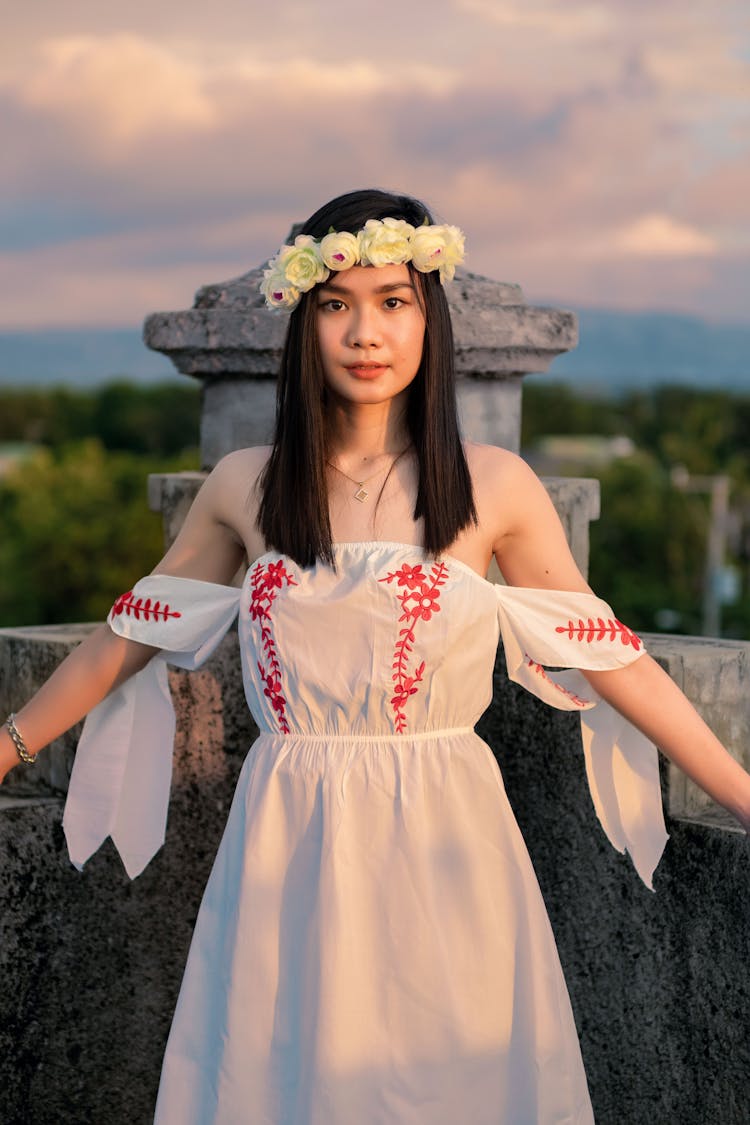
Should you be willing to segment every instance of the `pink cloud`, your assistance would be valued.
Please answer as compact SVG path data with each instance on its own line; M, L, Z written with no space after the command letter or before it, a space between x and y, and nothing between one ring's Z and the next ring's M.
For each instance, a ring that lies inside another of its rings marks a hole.
M202 77L198 68L141 37L130 34L119 34L109 37L79 36L47 41L41 45L39 65L19 80L16 87L18 99L27 107L60 120L73 128L92 129L97 143L115 146L127 145L139 137L164 130L200 132L214 124L214 108L202 87Z
M594 5L572 0L564 12L549 0L499 5L483 0L436 0L427 25L410 6L404 32L384 51L363 32L363 15L335 0L327 4L325 27L306 10L298 12L305 55L291 54L270 17L248 22L255 34L234 38L221 27L222 0L202 19L187 11L179 26L147 8L138 0L129 8L131 31L123 34L108 7L85 7L85 33L62 32L57 10L49 9L47 48L23 57L0 47L0 146L14 156L0 168L0 182L12 220L12 254L4 259L5 282L14 292L4 318L104 322L142 315L143 303L189 305L195 285L239 273L272 252L290 224L342 189L370 184L407 189L431 202L443 218L467 229L470 267L565 301L662 302L671 307L726 309L730 283L750 273L750 185L745 154L750 127L746 64L738 54L731 5L720 2L701 12L669 0L656 5L612 0ZM404 8L385 0L384 15ZM340 23L334 45L327 29Z

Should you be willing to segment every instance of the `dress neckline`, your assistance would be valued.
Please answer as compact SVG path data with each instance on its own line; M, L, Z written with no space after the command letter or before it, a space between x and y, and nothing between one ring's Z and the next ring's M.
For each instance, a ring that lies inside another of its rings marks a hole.
M453 566L464 572L484 586L496 590L498 586L481 575L468 564L443 551L439 556L427 555L421 545L407 542L391 540L365 540L361 541L334 541L332 545L334 552L359 548L365 548L369 550L385 550L414 551L427 558L438 557ZM248 571L259 562L275 556L288 559L288 556L276 550L269 550L258 556L250 565Z

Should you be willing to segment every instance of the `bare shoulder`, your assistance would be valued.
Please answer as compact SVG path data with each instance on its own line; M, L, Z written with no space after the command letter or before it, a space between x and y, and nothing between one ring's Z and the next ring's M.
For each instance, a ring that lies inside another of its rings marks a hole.
M259 477L270 455L270 446L259 446L240 449L227 454L219 460L209 475L203 487L203 491L207 492L213 501L220 503L232 503L240 493L247 499L248 494L255 490Z
M252 554L263 551L262 541L255 543L256 531L255 522L257 517L259 498L258 482L272 450L270 446L260 446L240 449L227 454L219 461L206 480L203 490L207 493L206 498L215 519L233 530Z
M464 446L471 475L480 522L485 522L493 526L494 535L507 533L516 522L519 515L528 509L528 505L537 502L540 495L546 498L546 490L537 476L521 457L509 450L499 447L470 442L466 442Z
M234 451L221 458L207 476L190 508L186 521L187 528L191 531L203 524L207 531L211 528L227 533L248 552L257 549L253 539L258 508L258 479L271 451L265 447L255 447Z
M271 446L257 446L239 449L231 452L222 457L211 472L210 476L221 480L224 485L234 481L241 482L247 485L248 481L254 482L257 478L266 464L271 452Z
M501 447L473 442L464 442L464 449L472 476L477 478L477 482L481 483L484 478L496 479L499 474L505 475L515 473L528 467L518 455L507 449Z
M506 580L512 585L591 592L578 569L569 548L564 531L552 502L541 480L520 457L510 451L490 446L473 444L466 447L467 458L472 476L480 524L491 539L493 553Z
M230 582L245 558L253 558L262 552L262 544L256 526L257 509L256 486L260 472L268 457L268 451L263 449L247 449L232 453L221 459L205 481L187 514L177 537L157 567L158 572L222 583Z

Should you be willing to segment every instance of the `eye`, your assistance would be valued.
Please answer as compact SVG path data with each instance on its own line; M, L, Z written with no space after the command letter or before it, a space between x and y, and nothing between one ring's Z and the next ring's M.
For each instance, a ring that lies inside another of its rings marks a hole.
M394 310L403 306L406 302L402 298L396 297L388 297L384 302L385 307L388 309Z
M319 309L334 312L338 312L345 308L344 302L339 299L334 298L321 302Z

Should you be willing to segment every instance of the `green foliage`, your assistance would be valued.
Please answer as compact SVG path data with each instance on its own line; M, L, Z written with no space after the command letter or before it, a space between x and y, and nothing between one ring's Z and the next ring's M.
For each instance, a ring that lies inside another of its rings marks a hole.
M680 616L679 632L700 633L701 603L708 515L706 504L698 497L681 493L673 487L667 474L647 455L615 462L600 472L602 518L591 525L590 579L593 590L614 606L619 616L636 629L659 631L659 612L668 610Z
M143 387L119 380L91 390L75 390L66 388L36 389L0 388L0 442L28 441L41 443L54 448L95 436L107 449L169 457L197 444L200 415L200 390L198 384L186 381L185 386L172 383Z
M608 399L579 396L566 384L535 384L532 377L524 384L522 446L528 449L541 436L570 434L625 435L631 438L639 450L652 455L656 464L666 469L682 463L693 474L729 473L738 483L750 485L750 395L739 395L723 391L704 391L672 385L658 387L648 392L639 391Z
M188 446L196 443L200 418L200 397L195 383L180 388L169 384L143 390L123 381L106 386L97 396L93 413L94 431L108 449L124 449L156 455L173 455Z
M623 402L623 417L633 435L637 435L640 446L654 453L663 466L682 464L693 474L730 472L739 480L750 482L750 396L740 396L718 391L702 391L671 386L658 388L649 395L640 394L628 396Z
M638 451L636 456L601 467L576 466L575 472L600 478L602 494L601 518L591 525L591 584L633 628L659 631L667 610L676 616L668 631L699 634L709 518L707 488L699 480L697 492L682 492L672 483L671 470L682 465L694 480L723 473L731 477L730 522L727 561L741 575L741 599L722 609L722 633L734 637L750 637L750 396L669 385L612 399L579 397L566 385L535 384L531 378L524 386L523 415L523 446L529 451L541 436L564 434L622 434L631 438Z
M535 383L531 377L524 382L523 395L521 444L523 448L530 447L538 438L548 435L579 435L583 434L612 435L624 432L617 407L612 400L597 398L586 398L578 396L572 388L565 384Z
M102 619L116 594L152 568L163 552L160 517L147 509L146 482L148 474L196 467L200 409L199 385L190 382L143 387L120 380L91 390L0 388L0 442L38 442L38 452L0 480L0 625L39 624Z
M98 620L105 618L114 596L150 570L162 555L161 518L148 510L146 499L147 473L195 468L195 455L187 453L168 462L122 452L108 454L96 438L51 451L43 448L0 480L0 626Z

